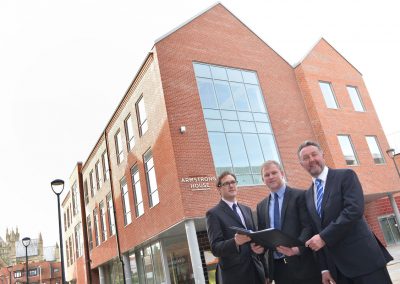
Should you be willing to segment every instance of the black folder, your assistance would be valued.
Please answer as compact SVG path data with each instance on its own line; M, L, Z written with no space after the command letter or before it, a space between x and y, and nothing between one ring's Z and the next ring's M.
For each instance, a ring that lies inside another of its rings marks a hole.
M243 234L248 236L253 240L251 241L255 243L269 249L274 249L278 246L295 247L300 246L304 246L304 243L295 238L289 236L281 231L277 229L271 228L254 232L246 229L233 226L229 227L239 234Z

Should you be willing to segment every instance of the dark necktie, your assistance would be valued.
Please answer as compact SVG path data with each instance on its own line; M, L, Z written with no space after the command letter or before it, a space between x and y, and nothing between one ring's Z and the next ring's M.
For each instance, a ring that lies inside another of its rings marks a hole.
M274 193L274 228L279 229L281 229L280 220L280 214L279 205L278 194L276 193Z
M232 208L235 214L242 225L244 225L237 210L238 208L238 206L235 202L232 206Z

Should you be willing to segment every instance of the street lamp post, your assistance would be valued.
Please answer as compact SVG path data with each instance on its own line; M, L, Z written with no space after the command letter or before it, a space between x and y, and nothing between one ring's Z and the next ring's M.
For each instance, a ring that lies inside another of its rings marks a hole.
M26 283L29 284L28 271L28 249L27 249L31 242L31 239L28 237L26 237L22 239L22 243L25 247L26 261L25 260L26 264Z
M58 208L58 214L59 230L60 248L61 266L62 280L62 284L65 284L64 260L63 253L63 245L62 232L61 215L60 196L63 191L64 187L64 181L60 179L56 179L51 182L51 186L52 190L56 195L57 196Z
M391 148L386 151L386 152L391 159L392 159L396 169L398 175L400 178L400 171L398 166L395 160L396 156L400 154L400 153L395 154L395 149Z

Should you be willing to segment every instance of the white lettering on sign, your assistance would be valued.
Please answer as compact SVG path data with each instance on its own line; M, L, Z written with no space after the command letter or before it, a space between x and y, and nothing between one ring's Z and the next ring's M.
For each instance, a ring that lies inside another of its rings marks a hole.
M200 177L182 177L180 181L183 183L185 183L189 184L190 189L195 190L206 190L210 188L213 182L214 184L216 180L216 177L198 176Z

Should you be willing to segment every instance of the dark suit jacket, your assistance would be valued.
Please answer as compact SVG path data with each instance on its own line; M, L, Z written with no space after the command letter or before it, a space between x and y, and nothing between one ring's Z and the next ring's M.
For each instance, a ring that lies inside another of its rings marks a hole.
M211 247L212 253L219 258L219 265L221 269L222 279L223 283L235 284L250 283L265 283L263 266L258 255L254 254L251 249L249 243L241 245L238 249L234 240L235 231L229 228L230 226L243 227L241 221L235 214L228 204L221 200L216 206L209 210L206 214L207 232ZM255 230L255 226L250 208L244 205L238 204L245 220L247 229L251 230Z
M364 198L361 185L355 172L350 169L329 169L324 191L322 203L322 220L318 215L315 208L314 197L314 188L312 184L310 188L306 193L306 204L312 220L314 231L320 234L326 245L319 254L321 269L329 269L334 275L336 271L335 266L346 277L352 278L370 273L384 267L392 258L388 252L376 238L369 228L364 218Z
M288 235L298 239L304 242L312 236L312 228L307 210L305 206L305 199L304 197L305 191L291 188L287 186L285 192L281 210L281 230ZM320 276L320 271L317 263L311 250L304 247L300 247L300 255L291 257L288 258L287 272L293 275L293 279L302 280ZM261 230L270 228L269 206L270 196L268 196L257 205L258 229ZM273 255L272 251L268 251L268 278L273 279L273 273L274 269L273 264Z

